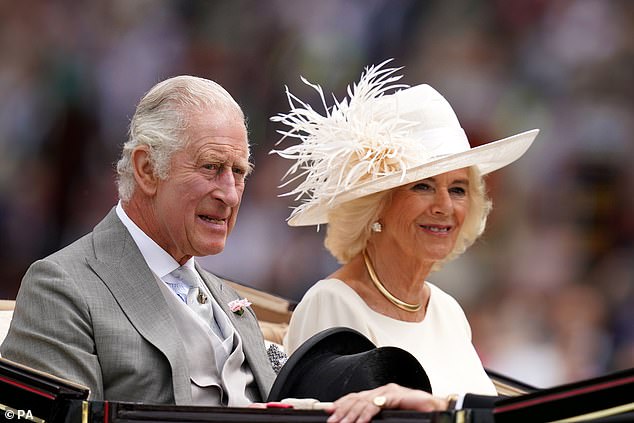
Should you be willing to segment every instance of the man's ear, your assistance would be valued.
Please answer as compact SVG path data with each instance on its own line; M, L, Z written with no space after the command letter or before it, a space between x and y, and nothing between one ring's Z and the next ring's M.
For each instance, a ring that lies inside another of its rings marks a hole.
M148 147L144 145L136 148L132 151L131 156L134 171L134 175L138 188L144 193L150 197L156 193L158 181L158 177L155 175L154 168L150 160Z

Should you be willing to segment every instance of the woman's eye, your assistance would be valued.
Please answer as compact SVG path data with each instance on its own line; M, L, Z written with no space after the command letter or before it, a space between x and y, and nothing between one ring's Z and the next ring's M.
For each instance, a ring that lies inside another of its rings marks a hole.
M427 191L431 189L431 187L429 184L425 183L418 183L412 187L413 190L420 191Z
M453 187L449 189L450 193L456 195L456 196L460 196L462 197L466 195L466 189L462 187Z

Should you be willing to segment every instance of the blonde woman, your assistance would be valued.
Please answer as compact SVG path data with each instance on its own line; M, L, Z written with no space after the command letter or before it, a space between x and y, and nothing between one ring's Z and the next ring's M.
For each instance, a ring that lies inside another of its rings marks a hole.
M289 354L313 335L329 327L342 326L353 328L366 336L377 346L395 346L407 350L417 358L429 376L434 398L443 398L436 404L444 404L456 394L497 395L472 343L470 326L461 307L454 298L426 280L429 275L466 250L483 231L491 205L486 196L483 176L516 160L526 152L539 131L532 130L481 146L472 148L452 108L445 98L429 85L405 86L398 83L397 69L386 68L385 63L366 69L359 82L348 89L348 97L327 108L321 87L312 85L321 95L326 111L323 116L289 92L290 112L272 118L288 127L283 138L296 138L301 142L274 152L295 162L286 176L299 184L289 193L302 201L293 211L288 222L291 226L326 225L325 246L342 265L338 270L310 287L294 312L285 342Z

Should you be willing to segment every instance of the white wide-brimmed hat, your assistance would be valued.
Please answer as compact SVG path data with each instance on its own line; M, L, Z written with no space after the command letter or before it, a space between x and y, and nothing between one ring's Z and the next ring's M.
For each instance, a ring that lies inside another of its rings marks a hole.
M394 74L401 68L383 68L388 61L366 69L358 83L348 88L348 97L328 108L321 87L302 80L317 90L326 112L322 115L287 91L291 112L271 117L272 121L286 124L291 129L277 131L284 136L278 144L288 137L300 139L300 143L281 150L271 152L295 161L284 177L283 187L296 181L302 181L293 189L284 195L293 195L301 204L293 209L288 221L291 226L327 224L329 210L351 200L454 170L475 166L483 175L508 165L524 154L540 131L535 129L472 148L452 108L445 98L429 85L424 84L411 87L394 83L402 77Z

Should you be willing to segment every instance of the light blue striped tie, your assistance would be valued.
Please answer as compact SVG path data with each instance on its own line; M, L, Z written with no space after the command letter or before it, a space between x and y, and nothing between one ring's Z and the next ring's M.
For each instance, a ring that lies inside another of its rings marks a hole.
M210 300L199 286L199 281L193 270L185 266L181 266L170 273L171 276L179 282L168 282L168 284L178 297L183 301L202 318L207 325L218 335L222 338L221 331L215 319Z
M178 282L166 282L168 285L177 296L185 303L187 303L187 295L191 287L188 285L179 280Z

